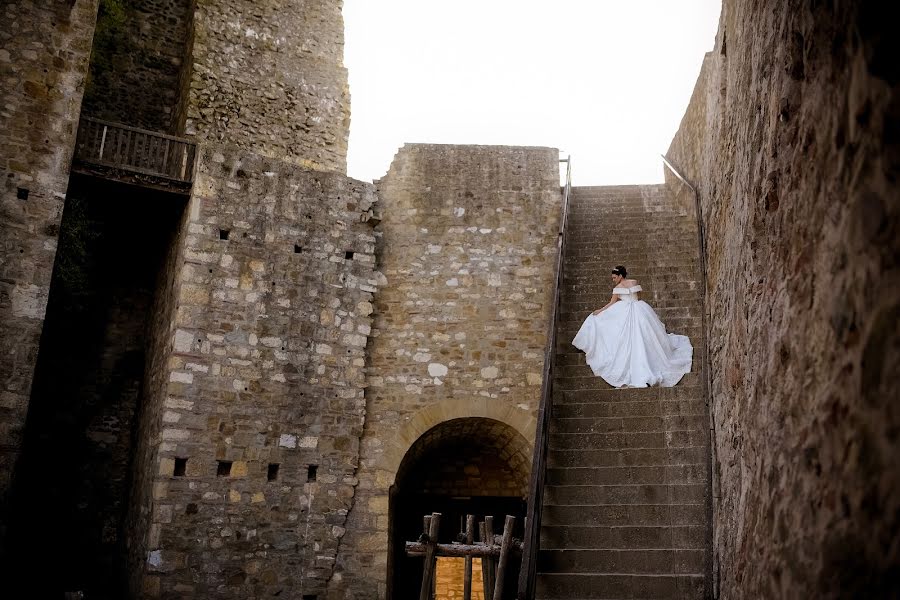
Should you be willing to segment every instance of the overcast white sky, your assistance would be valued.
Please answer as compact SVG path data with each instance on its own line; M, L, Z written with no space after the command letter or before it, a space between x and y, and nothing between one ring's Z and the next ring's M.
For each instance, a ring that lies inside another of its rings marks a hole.
M576 185L595 185L657 182L663 180L659 154L666 151L688 103L704 54L712 48L722 0L345 0L344 12L346 32L345 63L350 72L351 118L348 175L368 181L384 176L396 150L406 142L552 146L572 156Z

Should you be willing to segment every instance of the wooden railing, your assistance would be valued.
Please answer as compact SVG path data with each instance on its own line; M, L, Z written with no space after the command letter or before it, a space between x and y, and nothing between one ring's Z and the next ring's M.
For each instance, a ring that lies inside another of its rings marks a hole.
M555 271L555 278L544 361L541 399L538 412L528 503L523 554L517 596L518 600L532 600L535 595L537 560L539 549L542 510L550 427L553 399L553 382L556 351L560 293L562 284L564 255L566 247L568 208L571 191L571 179L572 169L571 156L563 161L567 163L566 175L557 243L558 253Z
M126 174L135 174L144 179L151 178L161 180L164 185L189 186L192 180L197 146L190 140L134 127L83 116L80 121L74 159L76 170L96 171L92 167L120 171Z

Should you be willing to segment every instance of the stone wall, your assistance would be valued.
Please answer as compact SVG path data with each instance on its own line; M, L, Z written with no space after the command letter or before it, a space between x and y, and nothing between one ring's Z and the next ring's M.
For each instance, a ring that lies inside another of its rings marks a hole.
M36 596L51 597L63 590L80 590L96 598L125 597L128 574L125 548L128 531L125 520L134 465L132 460L141 402L148 324L158 272L185 201L181 197L73 176L69 187L39 355L30 402L24 444L15 488L10 537L16 574L30 573L28 565L48 561L58 566L41 579L13 579ZM136 221L152 235L136 237L133 232Z
M893 597L898 594L900 473L897 469L900 373L900 207L897 182L900 175L900 73L896 68L897 39L884 5L868 2L822 3L726 0L716 43L686 117L670 148L670 156L700 188L707 239L709 334L713 378L712 411L715 430L716 511L714 517L714 572L721 598L802 597Z
M389 283L376 295L374 338L369 350L367 413L357 493L348 523L348 534L330 590L330 598L384 598L389 526L388 490L407 451L420 436L438 424L458 418L479 417L496 420L519 433L524 440L533 440L555 263L560 201L558 154L554 149L474 146L406 145L399 151L387 175L378 184L385 214L380 226L379 261Z
M182 74L190 64L188 51L193 17L192 0L101 0L91 59L90 74L83 109L86 115L160 132L177 133L179 128L180 104L182 97Z
M381 278L375 270L375 237L368 219L375 197L374 187L339 175L314 172L245 152L227 152L206 147L202 151L176 273L174 324L155 326L172 334L157 365L165 365L166 378L145 431L151 446L143 451L154 475L139 492L140 514L147 515L146 574L136 585L146 597L300 597L322 593L330 576L357 481L355 474L364 419L364 353L370 332L372 299Z
M20 445L45 311L74 142L97 7L96 0L61 2L17 0L4 2L0 10L4 25L0 30L0 167L3 173L0 188L0 345L3 349L0 359L0 508L1 512ZM6 521L0 511L0 523Z
M242 0L198 0L195 13L192 75L187 110L186 133L208 141L238 147L319 170L345 171L349 120L349 95L346 71L343 67L343 24L340 0L259 0L249 5Z

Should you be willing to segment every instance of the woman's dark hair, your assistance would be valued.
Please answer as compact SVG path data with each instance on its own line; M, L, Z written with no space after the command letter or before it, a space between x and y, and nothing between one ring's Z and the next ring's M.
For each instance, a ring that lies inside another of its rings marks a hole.
M619 275L626 279L627 275L627 271L625 267L620 265L618 266L617 266L612 270L612 274Z

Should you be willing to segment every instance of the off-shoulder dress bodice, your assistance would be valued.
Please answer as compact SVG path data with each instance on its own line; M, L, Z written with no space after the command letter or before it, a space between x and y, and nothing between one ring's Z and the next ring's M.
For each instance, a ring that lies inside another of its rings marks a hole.
M642 291L641 285L635 285L630 287L617 287L613 289L613 293L619 296L620 301L632 302L637 300L637 293Z

